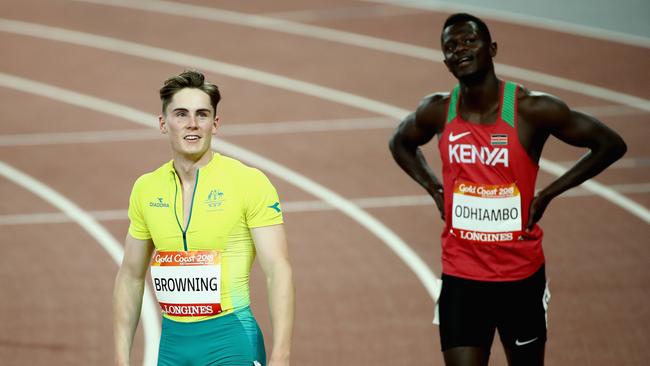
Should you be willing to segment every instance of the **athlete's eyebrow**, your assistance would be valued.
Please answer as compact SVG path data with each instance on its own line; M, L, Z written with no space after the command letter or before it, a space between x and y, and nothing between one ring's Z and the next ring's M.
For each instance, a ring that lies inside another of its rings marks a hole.
M178 108L174 108L171 112L181 111L185 112L189 112L190 110L184 107L176 107ZM211 112L211 109L209 108L200 108L196 110L197 114L199 112Z
M211 111L211 109L205 108L201 108L194 111L193 112L189 109L182 107L177 107L179 108L175 108L168 113L172 114L176 114L181 113L188 115L192 114L197 115L202 117L208 115L210 115Z

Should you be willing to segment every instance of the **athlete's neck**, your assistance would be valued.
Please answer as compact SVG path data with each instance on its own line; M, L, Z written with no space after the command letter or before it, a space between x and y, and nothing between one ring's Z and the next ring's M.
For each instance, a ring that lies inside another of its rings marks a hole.
M460 94L461 96L459 110L470 114L483 116L491 113L498 108L500 101L500 97L501 83L494 73L489 73L478 83L473 83L469 85L460 79Z
M209 148L204 154L199 157L182 155L183 154L174 154L173 159L173 166L180 179L182 184L185 182L194 182L197 170L208 164L212 159L214 154Z

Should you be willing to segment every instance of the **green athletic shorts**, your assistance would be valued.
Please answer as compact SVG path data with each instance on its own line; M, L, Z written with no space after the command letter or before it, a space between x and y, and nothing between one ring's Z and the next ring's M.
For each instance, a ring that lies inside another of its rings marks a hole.
M202 366L206 365L223 366L266 366L266 357L263 336L249 306L224 316L202 321L190 323L177 322L163 317L158 359L158 366Z

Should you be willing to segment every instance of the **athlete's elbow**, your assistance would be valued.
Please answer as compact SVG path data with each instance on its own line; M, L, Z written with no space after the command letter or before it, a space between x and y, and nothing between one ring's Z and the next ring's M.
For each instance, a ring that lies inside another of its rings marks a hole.
M623 139L618 135L616 135L609 138L606 143L605 142L601 148L606 159L612 163L618 160L626 154L627 150L627 146Z
M279 257L281 258L276 258L268 263L266 266L263 266L263 269L268 280L269 279L273 279L279 277L292 277L292 267L290 262L288 258Z
M388 145L390 151L392 155L396 161L400 161L404 155L408 154L410 150L413 150L405 140L399 131L396 131L389 140Z
M398 142L399 138L398 138L397 134L393 134L390 138L388 142L388 147L393 156L395 156L398 144Z
M282 281L287 282L292 282L293 280L293 271L291 265L288 261L282 261L276 265L276 267L273 272L275 273L277 277L281 278Z
M617 160L624 156L627 151L627 145L623 139L619 136L616 142L614 147L612 149L612 154L616 157L615 160Z
M293 272L291 266L288 262L283 262L279 263L276 263L265 273L266 277L267 286L270 288L274 288L278 286L293 286Z

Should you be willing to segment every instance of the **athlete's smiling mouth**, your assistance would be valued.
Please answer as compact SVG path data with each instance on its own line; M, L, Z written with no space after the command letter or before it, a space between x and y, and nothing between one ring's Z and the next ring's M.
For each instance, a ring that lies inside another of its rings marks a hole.
M471 56L468 55L466 56L459 57L456 63L456 65L460 66L464 66L472 62L474 58Z

